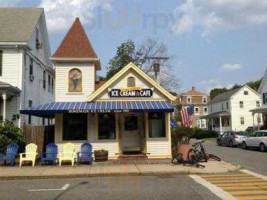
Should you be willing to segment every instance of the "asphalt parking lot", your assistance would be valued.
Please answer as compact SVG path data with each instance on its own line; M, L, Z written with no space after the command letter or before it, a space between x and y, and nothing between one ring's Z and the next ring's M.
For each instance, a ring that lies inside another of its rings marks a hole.
M210 153L214 154L220 157L222 160L230 162L237 165L241 165L243 169L244 168L264 175L267 175L267 152L259 152L259 150L255 150L249 149L250 150L245 150L239 147L234 147L234 148L222 146L217 146L216 142L205 141L204 146L207 152Z

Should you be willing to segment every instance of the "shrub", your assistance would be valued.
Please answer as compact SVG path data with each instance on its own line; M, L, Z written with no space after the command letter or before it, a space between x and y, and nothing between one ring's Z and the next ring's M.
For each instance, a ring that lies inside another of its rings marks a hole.
M21 129L13 125L13 124L9 122L5 122L1 124L0 125L0 153L5 153L7 145L8 145L13 142L18 144L19 146L19 151L21 151L25 144L25 142Z
M185 127L178 127L180 128L173 129L172 132L172 146L175 146L180 143L189 143L190 138L193 136L194 132L195 131L191 128Z
M214 131L208 130L204 130L197 128L196 127L194 131L194 135L193 137L197 139L209 138L213 138L218 136L218 133Z

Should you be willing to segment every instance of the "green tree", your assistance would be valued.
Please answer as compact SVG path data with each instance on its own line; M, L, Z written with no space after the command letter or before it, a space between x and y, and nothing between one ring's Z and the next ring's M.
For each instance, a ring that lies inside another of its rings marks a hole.
M127 40L127 41L121 44L117 49L117 51L116 56L109 61L109 65L107 68L107 73L106 78L107 80L114 76L114 75L129 63L131 62L135 63L136 59L137 61L136 54L135 45L133 41L131 40Z
M107 71L106 80L110 79L113 76L130 62L132 62L141 69L148 75L154 78L154 73L152 67L154 62L148 57L164 57L173 58L168 53L166 45L158 40L146 39L140 46L136 47L135 43L131 40L128 40L120 45L117 49L117 52L114 58L112 58L108 64ZM176 76L171 66L169 65L167 60L161 60L161 66L159 79L162 86L168 90L177 93L179 86L179 81Z
M216 96L220 94L228 91L227 88L223 87L225 88L215 88L210 91L210 98L212 99L216 97Z
M251 81L245 84L247 85L253 89L257 91L258 91L259 87L260 87L261 81L263 79L258 79L260 80L252 81Z

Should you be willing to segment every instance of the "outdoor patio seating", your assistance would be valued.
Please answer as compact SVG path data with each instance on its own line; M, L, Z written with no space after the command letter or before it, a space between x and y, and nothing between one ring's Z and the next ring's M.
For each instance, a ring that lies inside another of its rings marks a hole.
M72 165L73 166L74 166L75 156L75 145L71 143L67 143L65 144L64 144L63 148L63 152L60 152L58 155L59 162L59 166L61 166L62 161L71 161Z
M15 165L15 158L18 152L18 149L19 147L16 143L12 143L7 146L6 155L0 155L0 163L3 162L10 162L10 165L13 166Z
M31 143L27 145L26 145L25 149L25 153L20 153L20 168L22 165L23 161L30 161L32 162L32 166L34 167L36 159L37 153L38 155L37 150L37 145L33 144L35 143Z
M83 161L88 161L90 165L91 163L92 165L93 160L92 155L92 145L88 143L85 143L81 145L81 152L78 152L77 155L77 162L80 163Z
M58 148L56 144L52 143L49 144L47 144L46 147L46 152L44 153L43 154L40 160L41 164L42 166L42 164L48 162L46 161L51 161L53 164L54 166L56 163L58 151Z

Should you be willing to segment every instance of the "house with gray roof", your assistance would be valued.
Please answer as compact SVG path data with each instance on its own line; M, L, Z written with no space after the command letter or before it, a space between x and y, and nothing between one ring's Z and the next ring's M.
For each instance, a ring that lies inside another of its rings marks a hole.
M54 96L53 92L54 88L54 70L51 62L49 58L51 54L47 30L44 9L40 8L0 8L0 99L0 121L10 121L21 127L24 123L39 124L48 123L48 121L40 118L28 116L23 116L19 115L19 110L39 104L50 102L54 100Z
M245 86L238 88L233 89L224 93L219 94L208 103L208 112L210 113L202 118L208 119L208 125L209 129L222 133L228 131L245 131L248 127L252 127L256 125L260 126L262 123L262 118L261 114L252 115L251 110L261 106L262 102L261 97L256 91L249 87L250 86L245 85Z

